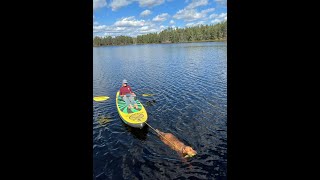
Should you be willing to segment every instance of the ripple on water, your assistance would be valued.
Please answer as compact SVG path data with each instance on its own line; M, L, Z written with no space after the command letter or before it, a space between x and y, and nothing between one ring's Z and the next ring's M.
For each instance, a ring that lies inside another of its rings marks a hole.
M226 43L188 43L182 44L146 45L93 48L94 61L93 80L93 96L103 95L111 97L106 102L93 102L93 176L95 180L118 179L226 179L227 149L227 78ZM161 142L152 129L146 126L142 130L129 127L121 121L115 106L115 95L121 85L122 79L127 79L140 100L144 105L148 113L148 121L150 125L165 132L169 132L173 134L184 143L191 146L197 151L198 155L190 159L182 160L180 155ZM111 121L103 125L98 122L98 118L102 116L107 117ZM145 93L156 95L149 97L140 96ZM147 102L155 99L155 103L147 105Z

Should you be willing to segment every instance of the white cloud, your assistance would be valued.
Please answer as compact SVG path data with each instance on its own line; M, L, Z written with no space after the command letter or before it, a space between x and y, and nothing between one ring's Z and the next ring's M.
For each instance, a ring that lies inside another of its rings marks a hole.
M178 11L173 17L173 18L178 19L183 19L185 21L192 21L197 20L203 18L205 18L208 13L213 11L216 9L212 8L208 8L210 9L202 10L201 12L197 12L197 10L193 9L183 9Z
M99 26L94 26L93 28L93 32L95 36L110 36L108 35L113 36L124 35L128 34L128 31L130 31L130 28L126 27L119 27L111 26L101 25L97 25Z
M190 27L199 25L204 24L213 23L213 24L225 21L227 18L227 13L221 13L217 14L213 13L215 9L213 8L206 8L202 10L196 8L198 7L207 5L208 1L200 0L196 2L195 0L189 0L189 4L186 4L185 8L178 11L173 17L174 19L167 19L171 16L167 13L163 13L158 15L153 18L148 19L139 19L142 17L151 16L149 15L153 13L149 10L145 10L140 13L140 18L132 16L128 17L124 17L115 21L113 25L105 25L98 23L97 18L93 16L93 21L94 23L93 28L94 36L117 36L122 35L134 37L145 34L152 33L158 33L167 28L172 27L177 28L173 25L176 25L176 19L181 19L188 23L184 27ZM108 4L112 7L110 3L118 2L118 4L113 4L113 10L118 9L132 3L139 3L143 0L114 0ZM163 25L162 22L166 21L168 20L168 26ZM156 2L154 1L143 1L146 2ZM183 26L178 28L184 28ZM150 3L148 5L152 6ZM122 4L122 6L118 6Z
M220 23L222 21L218 19L215 19L210 22L213 24Z
M208 0L192 0L192 2L185 8L188 9L193 9L200 6L204 6L208 4Z
M137 20L133 17L135 16L129 16L131 17L122 18L122 19L115 22L114 25L118 27L129 27L131 26L140 27L145 25L145 21L143 20Z
M189 23L186 24L186 27L198 26L199 25L205 24L205 21L200 21L196 23L193 22Z
M142 12L141 11L140 16L144 17L149 15L153 13L149 10L146 10Z
M227 0L215 0L216 3L220 5L226 5L227 4Z
M149 26L143 26L145 27L142 27L139 29L144 31L149 29Z
M105 7L107 4L106 0L93 0L93 10L95 10L99 8Z
M109 26L103 25L99 25L97 26L93 26L93 32L96 33L104 31L109 28L107 27Z
M166 27L166 26L161 25L160 28L161 31L167 28Z
M136 37L137 35L141 35L150 33L154 33L158 32L158 33L167 28L167 27L163 25L159 26L159 24L150 20L146 20L148 21L136 19L132 16L130 17L126 17L119 20L115 23L114 24L109 26L105 25L94 25L93 28L93 32L94 36L98 36L102 37L107 36L116 36L123 35L127 36Z
M139 29L138 30L140 34L144 34L158 32L158 30L154 27L156 26L146 26L142 27Z
M210 12L212 12L216 9L214 8L210 8L208 9L202 10L201 12L202 14L206 14Z
M127 29L127 27L115 27L114 30L116 32L123 31Z
M211 14L209 17L209 19L213 19L219 16L217 15L219 14Z
M112 11L115 11L121 8L131 4L134 2L138 2L140 7L153 7L164 3L166 1L164 0L112 0L111 4L110 2L110 6L112 9Z
M165 2L165 0L139 0L140 7L151 7L159 5Z
M209 17L209 19L212 19L211 22L213 24L219 23L227 20L227 13L223 13L219 14L211 14Z
M162 22L166 20L169 16L169 14L168 13L164 13L159 15L158 15L152 19L154 20L152 21L158 22Z
M198 11L196 8L201 6L205 6L208 5L208 0L192 0L185 8L178 11L173 17L173 18L178 19L183 19L183 20L188 22L197 20L204 19L206 18L208 13L214 11L215 9L216 8L211 8L203 10L199 12ZM190 1L186 1L184 2L188 2Z
M180 10L173 16L173 18L178 19L183 19L187 21L190 20L190 21L198 19L202 17L199 13L195 12L197 11L193 9L190 10L184 9Z
M190 27L194 25L196 23L190 22L192 23L188 23L184 26L189 27Z
M218 18L222 18L222 19L226 17L227 17L227 13L221 13L218 17Z
M120 9L120 8L128 5L135 1L136 0L113 0L110 4L110 6L112 10L112 11L116 11L116 10Z

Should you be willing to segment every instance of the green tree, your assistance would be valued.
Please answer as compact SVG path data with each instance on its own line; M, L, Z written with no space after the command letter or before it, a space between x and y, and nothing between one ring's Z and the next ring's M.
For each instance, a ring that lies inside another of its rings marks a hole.
M164 30L159 33L151 33L143 35L139 35L136 37L123 36L123 35L115 37L107 36L102 38L100 37L93 37L93 46L121 45L135 44L158 43L176 43L180 42L201 41L205 41L209 40L213 41L220 40L227 40L227 21L212 25L203 25L191 27L181 28L182 29L176 28L175 29L170 27Z

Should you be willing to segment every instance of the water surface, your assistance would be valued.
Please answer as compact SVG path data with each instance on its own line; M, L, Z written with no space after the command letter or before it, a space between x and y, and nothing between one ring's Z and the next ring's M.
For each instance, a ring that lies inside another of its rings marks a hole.
M223 42L208 42L204 43L161 44L97 47L93 48L93 96L110 95L110 99L104 102L93 102L94 113L93 120L93 178L97 180L118 179L226 179L227 168L227 44ZM165 132L169 132L173 134L184 143L191 146L197 151L198 155L183 162L178 154L160 141L152 129L146 126L142 129L131 128L122 122L117 112L115 101L115 96L121 85L122 79L127 79L129 84L138 96L148 113L148 123L153 127ZM102 116L111 120L105 124L100 124L98 120ZM155 96L147 97L140 96L146 92Z

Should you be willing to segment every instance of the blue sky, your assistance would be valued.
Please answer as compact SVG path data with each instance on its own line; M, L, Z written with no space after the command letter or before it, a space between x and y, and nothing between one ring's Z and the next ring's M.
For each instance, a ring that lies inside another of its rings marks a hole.
M227 0L93 0L93 36L115 36L124 35L133 37L144 34L159 32L169 27L178 28L190 27L201 24L215 24L227 20Z

